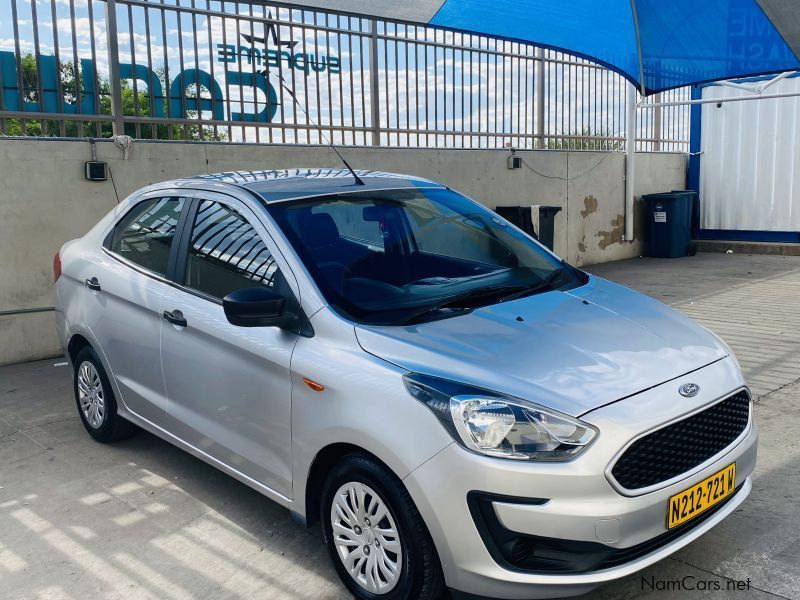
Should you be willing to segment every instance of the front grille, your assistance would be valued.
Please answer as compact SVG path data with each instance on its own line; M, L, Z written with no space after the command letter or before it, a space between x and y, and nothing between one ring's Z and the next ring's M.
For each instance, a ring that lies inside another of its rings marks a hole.
M655 431L635 441L616 462L611 473L615 480L623 487L630 490L645 488L669 480L690 470L717 454L732 443L746 428L749 420L750 400L747 391L742 391L705 410Z

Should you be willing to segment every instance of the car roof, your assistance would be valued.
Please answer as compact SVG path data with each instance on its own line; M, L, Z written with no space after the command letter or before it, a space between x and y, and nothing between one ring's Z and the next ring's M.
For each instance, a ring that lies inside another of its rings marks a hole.
M345 193L408 188L445 188L442 184L417 177L386 172L357 170L356 173L365 185L357 185L351 172L346 169L297 168L299 169L224 172L197 176L185 179L181 182L190 185L194 183L205 182L213 184L229 184L246 189L258 195L267 202Z

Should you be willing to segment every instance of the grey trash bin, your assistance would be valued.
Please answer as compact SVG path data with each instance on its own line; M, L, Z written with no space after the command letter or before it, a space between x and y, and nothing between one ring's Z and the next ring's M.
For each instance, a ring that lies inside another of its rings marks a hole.
M551 250L554 250L554 227L556 214L562 210L560 206L546 206L540 205L538 208L539 219L538 238L541 243Z

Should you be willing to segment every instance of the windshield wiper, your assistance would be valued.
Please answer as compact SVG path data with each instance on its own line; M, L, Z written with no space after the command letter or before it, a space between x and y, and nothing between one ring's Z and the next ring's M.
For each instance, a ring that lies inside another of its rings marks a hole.
M565 271L565 267L562 265L553 270L549 275L539 282L533 285L504 296L499 299L500 302L506 302L534 294L541 291L552 289L554 283Z
M511 292L511 295L524 292L530 289L529 286L511 285L513 286L501 286L487 287L474 289L455 295L433 304L427 305L419 310L413 312L397 323L400 325L405 325L429 314L435 313L443 309L450 308L466 309L477 308L474 306L463 306L463 303L472 300L497 296L499 294L506 294L503 298L507 297Z

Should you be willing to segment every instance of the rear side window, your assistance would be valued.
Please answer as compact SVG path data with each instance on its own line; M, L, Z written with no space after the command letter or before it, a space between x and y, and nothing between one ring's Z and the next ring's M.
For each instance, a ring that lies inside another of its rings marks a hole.
M135 264L161 275L166 275L171 247L184 202L183 198L170 197L150 199L139 203L119 221L114 230L110 246L110 250Z
M188 252L185 285L220 300L230 292L245 288L274 286L277 267L271 254L253 227L235 210L221 203L205 200L200 203L192 230Z

